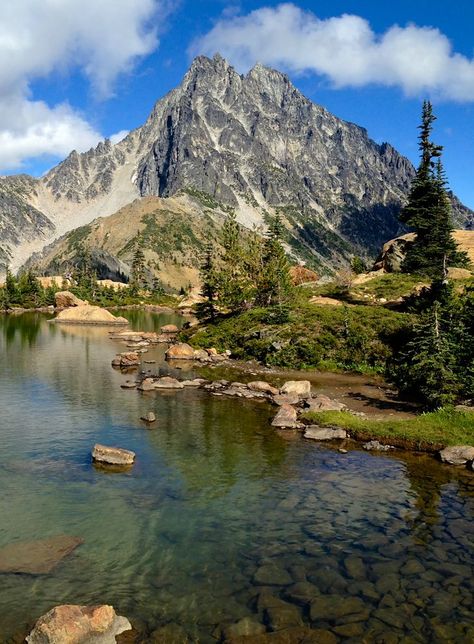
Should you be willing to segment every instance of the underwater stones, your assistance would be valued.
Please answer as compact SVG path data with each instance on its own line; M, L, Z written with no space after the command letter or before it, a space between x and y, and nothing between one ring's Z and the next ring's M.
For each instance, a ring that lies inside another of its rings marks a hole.
M112 644L116 642L116 636L132 628L131 624L125 617L117 616L112 606L105 605L99 606L87 606L63 605L55 607L37 621L34 628L26 640L30 644L86 644L90 642L97 644Z
M311 394L311 385L310 381L304 380L300 380L298 381L288 381L284 383L280 390L281 394L292 394L296 395L301 398L308 398Z
M364 564L361 558L356 556L348 556L344 561L344 566L347 573L349 577L353 579L360 580L364 580L367 576L367 572Z
M189 637L185 630L178 624L171 623L154 630L146 640L150 644L188 644L190 641Z
M273 427L292 428L298 428L300 425L297 420L297 411L291 405L286 404L282 405L274 418L271 423Z
M313 623L322 620L336 621L336 620L350 616L354 616L353 621L362 621L368 618L369 613L363 600L357 597L347 597L339 595L322 595L311 602L310 609L310 618Z
M49 573L66 557L74 551L77 547L83 543L83 539L77 537L65 535L55 535L57 536L39 540L15 542L8 544L0 549L0 573L6 573L40 575Z
M345 430L338 428L332 428L320 427L316 425L312 425L305 428L304 438L309 439L321 441L330 440L343 439L347 438L347 433Z
M474 461L474 447L465 445L459 445L457 446L453 446L447 447L440 451L439 455L442 461L442 462L454 465L464 465L470 461Z
M231 640L236 637L249 637L265 633L266 629L264 625L254 619L248 617L244 617L235 623L222 628L222 632L225 640Z
M139 418L146 423L150 424L155 422L156 420L156 416L154 412L150 411L144 415Z
M299 581L285 590L285 597L294 603L303 607L311 603L311 601L321 594L318 588L312 583L305 581Z
M97 443L92 450L92 460L101 464L116 466L122 466L127 467L132 465L135 459L135 452L121 448L105 446Z
M138 366L140 363L139 355L138 352L124 352L116 355L116 356L112 361L112 366L116 366L122 368L126 368Z
M283 602L282 601L279 605L266 608L265 611L265 620L269 627L273 631L278 631L286 628L299 626L303 625L301 613L297 606Z
M420 575L426 572L424 567L418 560L414 559L409 559L400 569L400 574L407 576L416 575Z
M254 583L261 585L276 586L286 586L292 584L292 578L286 570L272 563L262 565L258 568L254 576Z

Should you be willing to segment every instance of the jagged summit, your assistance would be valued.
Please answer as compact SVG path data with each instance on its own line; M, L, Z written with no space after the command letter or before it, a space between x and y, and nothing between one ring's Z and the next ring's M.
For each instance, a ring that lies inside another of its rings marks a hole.
M299 257L317 264L336 264L347 260L353 254L375 253L382 242L399 234L398 212L407 195L414 172L412 164L388 144L377 145L363 128L340 119L307 98L294 86L286 75L257 63L246 75L240 74L217 53L213 58L198 56L193 62L180 85L158 100L145 124L131 132L115 146L108 139L82 155L75 151L40 180L22 180L21 190L12 196L11 180L0 180L0 230L9 230L2 238L4 252L12 255L14 267L52 239L97 217L110 215L137 198L147 196L170 197L184 192L205 195L224 208L234 208L240 221L247 226L262 225L275 213L282 215L289 231L289 244ZM19 228L18 208L10 207L13 196L28 208L30 226ZM472 213L455 201L457 226L472 221Z

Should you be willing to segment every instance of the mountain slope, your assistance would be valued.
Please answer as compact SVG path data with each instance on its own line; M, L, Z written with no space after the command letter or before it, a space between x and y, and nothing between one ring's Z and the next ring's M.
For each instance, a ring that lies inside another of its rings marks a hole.
M372 141L364 129L341 120L303 96L282 73L257 65L245 76L240 75L217 54L213 59L198 56L179 86L157 102L147 122L114 146L108 140L83 155L75 152L40 180L25 179L31 185L21 198L26 207L34 209L41 235L35 241L14 233L22 227L14 210L0 210L0 219L10 230L8 238L1 241L5 253L11 253L13 266L17 267L31 252L39 250L49 241L100 216L109 216L138 197L155 196L167 198L186 192L235 210L239 221L248 227L265 224L272 215L281 213L289 231L288 243L296 255L317 266L333 266L347 261L352 254L376 254L382 242L402 232L396 216L406 197L415 171L411 163L388 144L379 145ZM474 214L452 198L457 227L472 226ZM0 180L0 194L10 179Z

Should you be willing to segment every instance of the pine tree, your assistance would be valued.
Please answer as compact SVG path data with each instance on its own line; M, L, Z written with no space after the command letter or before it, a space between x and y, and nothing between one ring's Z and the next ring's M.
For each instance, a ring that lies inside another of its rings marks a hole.
M436 119L430 102L426 100L423 104L422 121L420 126L419 147L421 155L420 163L415 176L407 204L400 214L400 221L408 225L416 234L416 239L409 248L402 266L404 272L424 274L435 279L445 279L448 266L465 263L466 258L459 253L452 235L451 206L446 187L446 181L441 162L442 147L431 142L432 127Z
M244 244L241 229L236 219L236 215L233 211L227 217L222 228L222 243L224 250L221 258L220 267L216 274L216 288L220 305L232 311L239 311L248 305L253 296L254 288L251 278L246 269L246 261Z

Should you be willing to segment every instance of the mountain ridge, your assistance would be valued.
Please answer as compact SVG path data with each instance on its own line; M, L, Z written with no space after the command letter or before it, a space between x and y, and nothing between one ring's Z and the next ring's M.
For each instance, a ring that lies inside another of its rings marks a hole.
M407 195L414 172L413 164L388 143L378 144L370 138L366 129L342 120L308 99L294 86L286 75L258 64L244 76L240 74L220 56L211 59L204 56L196 57L181 84L156 102L146 122L115 145L107 140L85 153L73 152L42 178L0 179L0 226L3 254L16 269L32 254L66 233L97 218L111 215L136 199L148 196L168 198L188 190L210 195L212 199L235 211L238 220L247 227L266 225L269 217L280 214L289 231L289 246L296 256L318 266L333 266L346 263L353 254L374 255L382 243L403 231L396 217ZM455 224L461 227L473 226L474 214L453 197Z

